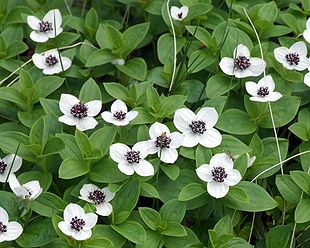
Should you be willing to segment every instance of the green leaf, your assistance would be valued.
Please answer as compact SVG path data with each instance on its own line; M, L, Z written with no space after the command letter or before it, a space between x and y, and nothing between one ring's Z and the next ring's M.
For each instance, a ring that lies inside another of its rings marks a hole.
M213 154L218 153L224 152L228 152L233 155L239 155L244 153L251 152L251 149L243 143L238 139L233 136L227 135L223 134L225 135L222 135L222 140L221 144L217 147L212 149Z
M183 188L179 194L178 199L180 201L187 201L195 198L207 192L205 187L202 185L198 183L190 183Z
M104 127L99 129L92 134L89 139L94 149L99 149L102 151L103 155L107 153L109 149L109 148L114 141L116 133L116 129L113 125L112 127Z
M117 232L129 240L137 244L142 244L144 243L146 239L146 235L145 231L142 226L138 223L133 221L127 221L120 224L116 226L114 225L110 226Z
M170 117L173 113L174 115L175 111L183 106L186 100L186 96L180 95L171 95L173 96L166 97L162 99L160 99L160 108L159 113L161 113L161 116L164 117Z
M211 65L216 61L216 57L212 54L203 50L197 50L199 51L195 51L190 55L188 63L188 72L192 73L196 73L204 69L205 69Z
M114 202L113 207L114 222L112 223L115 225L122 223L127 219L132 211L135 207L138 201L140 193L140 184L138 180L132 180L123 185L116 195L113 201Z
M49 243L54 239L56 238L56 233L54 230L51 219L45 218L38 218L28 223L31 228L26 228L22 234L16 241L21 247L40 247L45 245Z
M196 39L197 39L201 42L206 46L209 47L212 42L212 37L209 32L205 29L199 26L185 26L185 27L189 33L190 32L193 36L194 35Z
M146 93L147 105L150 110L155 113L159 110L160 101L158 93L155 88L151 85L150 85L147 90Z
M174 164L175 165L164 165L160 166L160 167L169 178L174 181L177 179L180 173L180 170L178 166Z
M143 58L134 58L130 60L129 60L123 65L115 65L118 69L119 70L125 74L135 79L142 81L146 78L147 72L147 66Z
M49 95L56 90L63 84L64 80L64 78L62 78L55 76L45 76L36 81L34 85L36 92L33 99L33 103L34 103L38 102L40 98L44 98Z
M52 174L48 172L34 171L26 171L28 172L24 172L18 176L18 179L22 185L23 184L32 181L36 180L39 181L40 185L43 189L43 191L47 191L49 188L52 182Z
M221 235L224 234L233 235L234 233L233 226L231 218L227 215L219 220L214 227L214 229L213 230L217 232L217 233Z
M123 100L121 101L126 101L126 100L129 95L128 89L124 87L124 86L119 83L115 83L111 82L112 83L105 83L103 84L105 89L108 93L110 95L116 99Z
M209 162L212 156L212 153L210 149L202 146L202 145L199 144L196 149L195 153L196 167L198 167Z
M183 219L185 215L186 210L186 206L185 202L182 202L175 199L172 199L164 204L161 208L160 210L160 214L162 218L163 221L180 223Z
M142 23L129 27L123 34L123 40L125 41L124 48L119 52L125 57L127 57L133 50L137 48L140 43L142 42L146 35L148 31L150 24L149 22L145 22L147 23Z
M269 231L267 235L266 242L267 248L272 248L276 247L281 248L287 248L289 244L289 242L291 238L291 228L288 226L277 226L275 227L274 227Z
M144 207L140 207L139 209L139 213L142 219L147 226L151 229L155 231L156 231L161 222L161 217L159 213L151 208Z
M275 2L273 1L270 2L262 5L258 14L259 18L262 20L268 21L268 22L272 23L276 20L278 13L278 8Z
M27 111L31 108L30 107L27 103L27 101L24 95L23 96L20 92L13 88L9 87L1 87L0 95L0 99L2 99L13 103L17 106L22 110Z
M85 27L91 37L93 37L95 34L98 27L98 16L96 10L93 8L91 8L87 13L85 19Z
M276 176L276 180L275 182L278 189L283 198L292 204L296 205L299 203L300 197L302 191L301 190L292 179L291 176L287 175L278 175Z
M137 107L133 109L133 110L138 112L138 116L133 120L129 123L133 125L144 124L153 123L157 120L156 119L153 115L151 115L149 111L142 107Z
M227 195L224 199L224 202L227 207L238 210L252 212L257 212L269 210L274 208L278 205L273 199L267 192L267 191L260 186L256 184L244 181L242 181L236 186L239 188L245 191L248 196L249 200L249 202L248 203L234 200Z
M66 203L58 196L52 193L48 192L42 192L39 197L35 199L32 203L32 209L37 213L43 216L50 217L52 217L54 213L55 214L59 214L63 211L66 206Z
M141 184L141 196L147 196L145 197L155 198L159 199L159 194L156 188L152 185L148 183L144 182L142 183Z
M247 135L253 133L257 128L257 126L255 122L251 121L249 117L246 112L244 112L238 109L229 109L220 115L220 116L218 121L216 125L217 128L228 133L240 135Z
M231 80L229 77L221 75L214 75L207 81L206 92L207 97L210 98L214 98L222 95L226 93L230 90L234 88L237 84L236 82Z
M301 200L297 206L295 210L295 214L294 215L296 223L305 223L309 221L310 221L310 199L301 199Z
M187 234L186 230L181 224L174 222L169 222L166 229L161 232L161 234L168 236L178 237L187 236Z
M70 179L78 177L84 175L88 173L90 169L88 164L84 161L72 158L66 158L61 164L59 168L59 177L63 179Z
M111 51L108 49L99 49L90 54L88 58L85 66L88 67L93 67L106 64L109 63L115 59L117 59L117 56L113 55Z
M76 128L75 135L76 142L79 147L81 152L85 158L90 157L92 153L93 149L92 145L87 135L81 131L80 131L77 129Z
M301 171L290 171L290 174L293 180L306 194L310 195L310 175L308 173Z
M70 158L75 158L81 160L83 159L83 157L77 144L76 143L75 137L72 135L61 133L62 134L57 134L57 137L61 138L65 144L65 149L63 149L60 153L60 154L63 159Z
M120 172L116 164L113 160L106 158L97 162L91 166L91 170L89 174L90 179L96 182L103 183L117 183L125 181L128 177L128 176Z
M101 92L99 87L95 81L91 78L84 83L80 91L79 97L79 101L80 100L84 102L88 102L94 100L101 100Z
M174 51L173 46L173 37L170 33L166 33L162 35L161 35L157 43L157 53L159 60L162 64L165 64L167 60L171 60L172 61ZM185 38L181 37L183 38L177 38L177 53L180 51L185 44Z
M90 239L82 246L85 248L114 248L114 247L113 243L110 240L103 238L92 239L94 238Z
M127 240L121 235L112 229L110 225L107 225L97 224L94 228L93 230L92 239L99 239L103 238L111 241L113 244L115 248L119 247L123 247L123 246Z
M66 147L65 146L64 142L59 138L57 137L52 137L48 139L43 148L42 155L44 156L48 156L53 154L57 154Z
M106 39L108 42L111 50L116 50L116 51L124 47L123 38L123 34L116 29L116 28L109 24L105 24L105 35Z

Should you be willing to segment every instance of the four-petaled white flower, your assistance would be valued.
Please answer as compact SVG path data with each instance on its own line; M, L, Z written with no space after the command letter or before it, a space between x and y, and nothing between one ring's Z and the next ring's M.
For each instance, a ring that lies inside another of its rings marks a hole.
M152 154L157 153L160 160L166 163L173 163L177 160L178 156L178 153L176 149L180 147L183 143L184 136L178 132L176 132L170 133L170 131L166 125L157 122L153 124L152 124L149 130L149 133L151 140L147 141L147 145L149 150L149 153Z
M22 226L18 222L14 221L9 222L9 217L6 211L6 210L1 207L0 208L0 243L4 241L11 241L15 240L22 234L23 230Z
M203 107L196 114L189 109L185 108L178 109L175 113L173 122L176 128L184 134L183 146L188 147L193 147L200 143L203 147L212 148L219 146L222 140L222 137L219 131L213 128L217 122L218 118L218 114L214 107Z
M177 6L172 6L170 12L170 16L171 14L172 19L176 20L181 21L187 17L189 10L190 9L186 6L182 6L181 8L175 7Z
M47 75L51 75L59 73L66 70L70 67L72 63L70 59L66 57L60 56L58 50L54 49L41 54L34 53L32 57L34 63L36 67L43 70L43 74Z
M289 70L293 70L295 69L299 71L302 71L308 68L310 64L308 59L307 56L307 48L304 42L300 41L295 43L289 48L283 47L279 47L275 49L274 50L274 55L277 61L282 64L285 68Z
M121 172L127 175L131 175L135 172L141 176L149 176L154 175L154 169L151 163L145 160L148 154L148 148L144 141L135 144L131 149L126 145L121 143L117 143L110 146L110 156L114 161L118 163L118 167Z
M220 67L223 72L228 75L233 75L237 78L243 78L253 76L258 76L263 73L264 69L265 69L266 65L265 61L260 58L253 57L252 59L250 56L250 52L248 48L244 45L243 44L239 44L234 50L233 54L233 58L226 57L222 58L219 64Z
M101 110L102 106L102 102L99 100L95 100L85 103L81 102L79 99L72 95L68 94L61 94L59 105L61 111L64 115L58 118L59 121L68 125L74 126L81 131L83 131L95 128L98 123L95 119L94 116L98 115Z
M109 216L112 212L112 206L109 202L114 198L115 194L115 193L111 192L108 187L102 188L102 189L92 184L84 184L80 191L80 195L79 198L86 201L94 204L96 208L96 212L98 215L105 216Z
M22 163L22 158L14 154L10 154L1 159L0 160L0 182L5 182L7 179L8 181L9 174L15 173L21 167ZM14 158L15 156L15 160ZM14 160L14 164L13 162Z
M233 168L233 161L229 155L225 153L220 153L214 155L211 159L209 164L204 164L195 170L197 174L200 179L206 182L208 182L207 186L207 190L209 194L213 197L218 198L222 198L227 194L229 190L229 186L233 186L239 183L242 177L239 171Z
M54 38L60 34L63 30L61 26L62 24L62 17L60 11L57 9L53 9L48 12L44 17L42 21L37 18L38 17L32 16L28 16L27 18L27 22L28 24L34 31L31 32L30 37L33 41L38 42L45 42L50 38Z
M21 198L23 199L34 200L42 193L42 189L38 180L28 182L22 185L20 183L16 177L15 174L11 174L8 181L11 189L16 196Z
M256 83L251 81L248 82L247 81L245 85L247 92L251 95L250 99L251 101L264 102L270 102L279 100L282 96L282 94L278 92L274 92L275 87L275 83L270 75L267 75L259 80L257 84Z
M130 121L137 117L138 113L137 111L130 111L128 112L126 104L123 101L119 100L115 100L111 106L111 112L108 111L104 111L101 115L104 120L109 123L111 123L117 126L123 126L128 125Z
M92 230L91 229L96 225L98 218L97 214L91 213L85 213L84 209L80 206L76 204L70 203L64 210L64 221L60 221L58 224L59 229L66 235L71 237L76 240L85 240L90 238L92 234Z
M310 19L309 17L306 23L306 29L303 33L303 36L305 40L309 43L310 43Z

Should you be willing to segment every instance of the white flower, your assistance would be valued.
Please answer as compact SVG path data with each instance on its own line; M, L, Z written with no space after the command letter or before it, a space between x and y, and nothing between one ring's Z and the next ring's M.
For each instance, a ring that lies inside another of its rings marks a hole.
M79 99L72 95L68 94L61 94L59 105L61 111L64 115L58 118L59 121L68 125L74 126L81 131L83 131L95 128L98 123L95 119L94 116L98 115L101 110L102 104L101 100L94 100L86 103L82 103Z
M190 9L186 6L182 6L181 8L175 7L177 6L172 6L170 12L170 16L171 14L172 19L176 20L181 21L187 17L189 10Z
M115 59L110 62L114 65L124 65L125 64L125 60L123 59L118 59L120 58L116 59Z
M14 173L19 170L22 164L22 158L14 154L9 154L11 155L8 155L2 159L0 159L0 182L5 182L8 178L10 172L10 174ZM13 162L14 159L14 164ZM14 158L15 156L15 160Z
M38 17L32 16L28 16L27 18L27 22L28 24L34 31L31 32L30 37L33 41L38 42L45 42L50 38L54 38L60 34L63 30L61 27L62 21L62 17L60 11L57 9L53 9L48 12L44 17L42 21L37 18Z
M259 80L257 84L256 83L251 81L247 82L246 82L245 86L247 91L252 97L250 97L251 102L252 101L263 102L270 102L279 100L282 96L282 94L278 92L274 92L275 86L275 84L271 76L267 75Z
M309 72L305 74L304 78L304 82L309 88L310 86L310 72ZM309 71L309 68L308 69Z
M77 204L70 203L64 210L64 221L60 221L58 224L59 229L66 235L70 236L71 237L76 240L85 240L90 238L92 234L92 233L91 229L96 225L98 218L97 214L91 213L85 213L84 209L78 205Z
M246 152L247 158L247 168L251 167L255 161L256 160L256 156L250 157L251 156L247 153Z
M239 44L234 50L233 54L233 58L230 58L226 57L222 58L219 64L220 67L223 72L228 75L233 75L237 78L243 78L253 76L258 76L263 73L264 69L265 69L266 65L265 61L260 58L251 58L249 49L244 45L243 44Z
M305 40L309 43L310 43L310 19L309 17L306 23L306 29L303 33L303 36Z
M11 189L16 196L21 198L23 199L34 200L42 193L42 189L38 180L28 182L22 185L20 183L16 177L15 174L11 174L8 181Z
M128 112L126 104L123 101L119 100L115 100L111 106L111 112L108 111L104 111L101 115L104 120L109 123L111 123L117 126L123 126L128 125L130 121L137 117L138 113L137 111L130 111Z
M1 207L0 208L0 243L4 241L11 241L15 240L22 234L23 230L22 226L18 222L14 221L9 222L9 217L6 211L6 210Z
M37 54L37 53L33 54L32 58L34 63L36 67L43 70L43 74L47 75L51 75L59 73L66 70L70 67L72 63L70 59L66 57L60 56L58 50L54 49L41 54Z
M160 160L166 163L173 163L177 160L178 156L178 152L177 152L176 148L178 148L182 145L184 137L183 135L178 132L177 132L170 133L170 131L166 125L157 122L153 124L152 124L149 130L149 133L151 140L147 142L148 148L148 152L151 154L157 153L160 158Z
M148 154L148 148L144 140L143 142L139 142L134 145L131 150L127 145L121 143L117 143L110 146L110 156L114 161L118 163L118 167L121 172L127 175L131 175L135 172L141 176L149 176L154 175L154 169L151 163L145 160Z
M299 71L302 71L309 67L309 60L307 57L307 48L304 42L300 41L302 42L297 42L293 44L290 48L283 47L279 47L275 49L274 50L274 55L277 61L283 65L286 69L291 70L295 69Z
M103 188L101 189L95 185L91 184L84 184L80 191L80 195L79 198L86 201L94 204L96 208L96 213L99 215L103 216L107 216L111 214L112 212L112 206L109 202L114 198L115 194L115 193L111 192L108 187Z
M197 174L200 179L206 182L208 182L207 186L207 190L210 195L216 198L222 198L227 194L229 190L229 186L233 186L239 183L242 177L239 171L233 168L233 161L230 156L225 153L221 153L219 154L215 154L211 159L209 164L204 164L195 170Z
M198 143L205 147L209 148L213 148L219 145L222 141L222 137L219 131L213 128L217 122L218 118L218 114L214 107L202 107L197 114L193 113L190 109L184 108L178 109L175 113L173 122L176 128L184 134L183 146L188 147L195 147Z

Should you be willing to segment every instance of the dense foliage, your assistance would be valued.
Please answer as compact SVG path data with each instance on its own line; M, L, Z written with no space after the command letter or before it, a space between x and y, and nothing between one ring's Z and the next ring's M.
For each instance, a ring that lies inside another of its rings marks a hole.
M310 46L310 1L306 0L119 0L0 0L0 179L2 186L0 193L0 247L115 247L180 248L186 247L273 248L310 247L310 111L310 63L307 50Z

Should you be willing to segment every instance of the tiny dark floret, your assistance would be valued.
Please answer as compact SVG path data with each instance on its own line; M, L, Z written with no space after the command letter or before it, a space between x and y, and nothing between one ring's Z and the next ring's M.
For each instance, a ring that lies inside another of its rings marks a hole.
M124 112L120 110L120 111L115 112L113 115L113 117L117 119L118 120L124 120L126 117L126 112Z
M4 163L4 161L0 161L0 174L4 174L4 173L6 170L7 165L8 164Z
M264 97L265 96L269 95L269 92L268 87L260 87L257 92L257 95L260 96Z
M196 134L196 133L201 134L202 134L207 130L205 126L205 122L204 122L200 120L196 121L192 121L191 125L190 123L189 126L192 130L192 132Z
M79 219L76 215L74 218L73 217L70 223L71 228L79 232L80 231L82 230L86 223L85 222L83 219Z
M299 61L300 61L299 54L295 53L290 53L285 56L285 57L287 61L290 65L298 65Z
M224 182L224 179L227 178L228 174L226 173L224 168L219 166L220 167L214 167L211 172L212 174L213 180L217 182L221 182L220 183Z
M165 148L170 148L171 139L165 132L161 134L161 135L157 137L155 141L155 145L156 147Z
M97 205L103 203L105 200L105 194L99 189L97 189L92 192L90 192L88 197L92 202L93 200L93 203Z
M70 113L75 117L80 119L84 117L87 117L87 114L88 108L84 103L80 102L77 104L76 104L71 108Z
M52 23L47 21L43 21L39 23L39 31L41 32L45 32L53 30Z
M0 223L0 233L4 233L7 232L7 226L5 225L1 222Z
M181 12L177 14L179 19L182 19L183 13Z
M238 57L234 59L234 67L240 70L244 70L248 68L251 64L249 58L248 58L244 56L238 56Z
M132 163L139 163L141 158L140 157L140 151L130 151L126 153L125 156L127 160L127 162L131 164Z
M50 55L46 57L45 60L46 64L48 64L48 66L52 66L58 63L58 58L57 60L56 56Z

